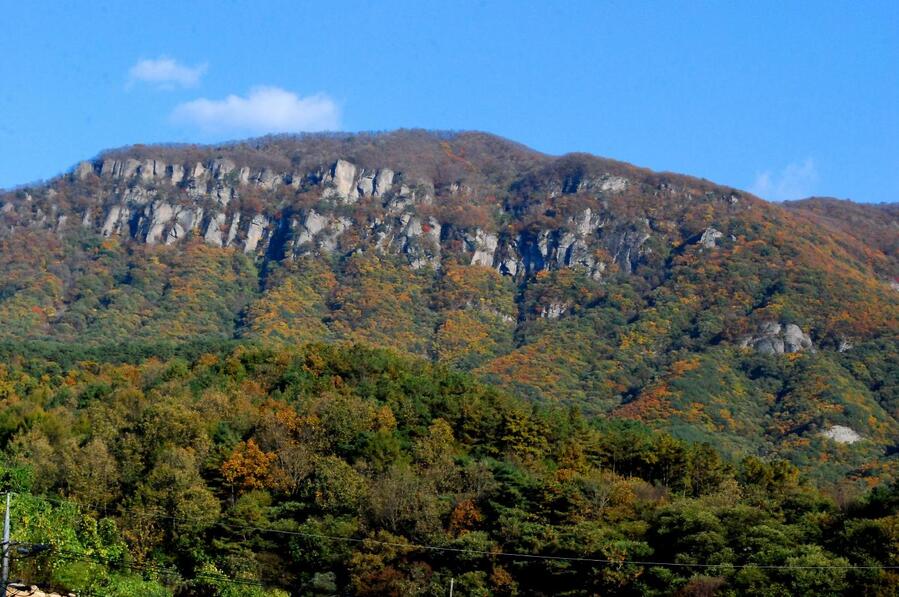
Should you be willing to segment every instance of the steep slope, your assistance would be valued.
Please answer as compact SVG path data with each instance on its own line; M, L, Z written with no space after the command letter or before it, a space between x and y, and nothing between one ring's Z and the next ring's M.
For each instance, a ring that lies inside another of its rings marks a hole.
M773 205L736 190L685 176L657 173L584 154L550 157L484 133L400 133L267 138L217 147L140 146L109 152L48 183L6 194L2 200L0 336L10 342L50 340L87 345L213 337L293 343L315 340L364 342L421 355L473 371L485 379L536 399L579 404L591 412L645 420L683 437L710 441L730 452L785 455L821 476L892 474L890 454L899 437L899 294L890 284L889 233L874 259L869 239L821 222L823 211L806 207Z
M834 231L836 241L841 242L841 235L849 235L855 242L843 242L848 251L856 250L860 246L865 248L866 252L856 255L859 259L869 263L875 271L899 284L899 204L859 204L849 201L830 198L811 198L799 201L785 202L784 207Z

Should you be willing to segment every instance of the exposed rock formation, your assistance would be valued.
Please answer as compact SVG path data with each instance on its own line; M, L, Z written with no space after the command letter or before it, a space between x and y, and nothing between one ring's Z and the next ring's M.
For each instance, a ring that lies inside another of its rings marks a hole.
M386 168L379 171L374 180L374 186L373 193L375 197L380 197L386 194L392 187L395 174L392 170Z
M558 303L554 302L542 308L540 314L540 318L554 319L558 319L568 310L568 306L562 303Z
M209 221L204 236L204 240L211 245L220 247L224 246L223 237L224 229L227 218L224 213L216 213Z
M493 268L506 275L523 276L547 269L577 268L598 281L612 260L629 273L645 253L643 245L652 235L648 220L613 222L612 216L589 205L569 216L561 227L525 226L513 234L491 232L481 227L448 226L432 215L421 215L420 208L434 203L434 184L427 180L407 181L403 174L388 168L367 169L341 158L327 168L305 172L276 172L270 168L252 169L223 156L205 161L172 164L156 158L125 158L79 163L70 176L79 181L96 175L102 184L97 205L90 205L73 219L58 213L54 226L61 230L72 220L105 236L119 235L149 244L174 244L194 236L215 247L233 247L259 258L271 254L294 258L311 252L326 253L337 251L344 233L353 229L353 250L373 250L404 256L413 268L440 268L447 246L461 247L469 264ZM241 198L254 193L274 193L284 185L293 192L316 193L325 204L304 209L273 209L265 213L247 209ZM632 183L621 176L605 175L597 177L565 180L558 189L563 192L594 193L600 195L625 192ZM341 206L367 201L375 216L363 220L340 212ZM452 184L447 190L453 197L474 192L468 185ZM3 210L14 210L16 205L6 204Z
M330 183L334 186L325 190L325 196L335 196L353 201L357 198L358 194L354 184L356 170L356 166L344 160L338 160L325 178L325 183Z
M567 194L587 192L619 193L623 192L628 188L630 181L624 177L605 174L598 177L586 178L579 174L567 177L563 182L560 189L561 193Z
M487 267L493 267L494 257L498 244L498 239L496 235L484 231L477 227L472 235L470 232L465 239L467 247L472 252L471 265L479 265Z
M246 253L254 252L263 236L266 232L270 221L264 216L257 214L252 219L248 228L245 242L243 250Z
M743 338L740 343L740 347L748 347L765 354L779 354L799 352L806 350L814 350L812 339L795 324L788 324L784 326L776 322L765 322L759 326L758 334Z
M158 156L144 148L131 152L114 152L98 160L79 163L69 175L71 182L89 184L89 201L70 202L60 212L50 211L52 186L47 190L39 209L18 201L6 201L0 214L13 230L16 225L41 226L63 233L76 226L150 245L172 245L196 239L216 247L232 248L259 259L294 259L307 254L376 252L402 257L413 268L441 268L445 260L492 268L505 275L521 278L544 270L575 269L598 281L610 270L632 273L653 251L655 235L663 246L671 246L672 222L661 225L642 214L625 214L608 202L648 190L633 170L596 166L595 158L575 157L567 167L555 170L521 169L515 179L479 186L471 181L451 179L457 175L451 167L438 182L434 168L406 173L397 165L341 157L323 162L304 161L300 154L244 161L246 154L225 148L212 150L203 158L202 149L180 152L161 149ZM465 211L469 204L483 210L471 218L446 217L455 207ZM714 246L722 233L709 227L700 240L704 248ZM668 182L651 186L677 198L684 188ZM505 201L492 194L504 188L527 201ZM549 207L557 197L565 198L565 210L550 215ZM456 156L449 157L462 172L475 166ZM726 195L686 196L724 202Z
M717 240L723 237L723 233L712 227L706 228L701 236L699 241L703 248L710 249L717 247Z
M839 425L834 425L822 433L823 436L839 444L853 444L863 439L862 436L852 429L848 427Z

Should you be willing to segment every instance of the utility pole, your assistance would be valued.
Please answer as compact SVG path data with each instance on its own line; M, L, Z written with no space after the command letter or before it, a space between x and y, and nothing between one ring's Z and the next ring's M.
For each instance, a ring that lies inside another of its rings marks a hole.
M454 583L454 577L451 577L450 584L449 593L449 597L453 597Z
M6 492L6 504L4 520L4 524L2 546L2 583L0 583L2 587L3 597L6 597L8 585L9 573L10 532L10 508L11 492Z

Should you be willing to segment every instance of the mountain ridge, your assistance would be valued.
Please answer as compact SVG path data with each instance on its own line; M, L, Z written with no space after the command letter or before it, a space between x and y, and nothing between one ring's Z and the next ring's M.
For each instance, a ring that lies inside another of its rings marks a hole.
M861 207L853 231L813 203L775 205L735 189L688 176L655 172L587 154L547 156L485 133L400 133L267 138L209 148L144 146L108 151L46 184L0 195L0 341L55 341L87 345L213 338L283 344L348 341L383 346L457 367L528 398L579 405L591 413L639 419L688 439L712 442L733 453L778 454L805 466L825 454L829 462L815 474L866 477L893 473L892 447L899 436L899 383L892 362L899 337L899 295L891 280L896 254L887 229L869 239L861 230L883 224L874 208Z

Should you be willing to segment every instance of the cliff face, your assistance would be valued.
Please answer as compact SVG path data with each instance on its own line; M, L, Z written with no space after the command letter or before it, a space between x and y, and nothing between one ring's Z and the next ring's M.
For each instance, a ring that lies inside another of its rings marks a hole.
M170 164L154 159L140 161L130 158L123 160L107 159L96 162L83 162L76 167L73 176L82 183L96 177L106 188L107 199L102 204L86 206L81 221L83 226L97 230L104 236L119 235L151 245L161 243L171 245L192 236L198 236L211 245L219 247L237 247L245 252L264 255L270 249L292 255L292 246L311 241L313 236L326 229L333 235L339 235L343 220L331 222L313 210L292 214L290 218L272 218L260 213L228 207L232 202L246 193L274 192L282 187L297 192L307 192L315 187L322 199L332 198L333 207L353 204L361 198L379 198L392 191L394 174L388 169L368 173L343 160L337 160L330 169L304 173L276 173L267 168L255 171L246 166L238 167L231 159L221 158L190 164ZM414 198L414 194L405 186L397 191L401 196ZM280 234L281 246L274 247L271 242ZM289 238L283 238L284 226L291 231Z
M294 260L303 255L325 255L369 251L402 257L413 268L440 268L446 254L456 262L493 268L503 275L520 278L542 271L574 268L599 281L609 266L630 273L652 249L651 239L666 243L700 243L707 251L732 237L715 229L693 230L675 219L688 204L706 204L725 218L744 209L740 194L732 190L692 188L684 182L678 188L635 169L629 176L620 174L620 165L609 171L603 161L582 156L565 160L541 159L550 166L521 174L502 187L482 180L472 186L461 179L447 184L387 167L367 168L341 158L309 170L276 171L269 167L250 167L223 155L190 162L172 162L162 158L108 158L80 163L69 176L44 188L7 198L2 207L7 234L22 228L42 227L60 232L77 227L150 245L174 245L194 238L216 247L233 248L260 259ZM659 206L624 214L619 205L633 198L655 198ZM71 193L84 195L79 201L61 201L60 191Z

